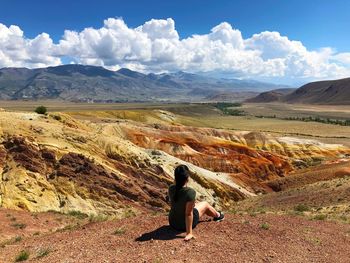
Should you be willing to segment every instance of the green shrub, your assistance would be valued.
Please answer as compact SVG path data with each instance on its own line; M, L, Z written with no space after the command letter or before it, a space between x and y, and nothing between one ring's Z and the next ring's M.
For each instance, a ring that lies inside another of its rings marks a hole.
M245 112L241 110L237 109L231 109L234 107L240 107L243 105L240 103L231 103L220 102L213 104L214 107L220 110L223 114L227 115L236 116L244 116L245 114Z
M38 106L35 110L36 113L41 114L46 114L47 112L47 108L46 107L41 105L42 106Z
M244 116L245 114L245 112L241 110L235 109L226 109L224 112L224 114L234 116Z
M213 106L221 110L224 110L225 108L236 107L241 107L242 105L242 103L237 103L239 102L235 103L223 102L217 102L219 103L214 103Z
M16 262L26 261L29 257L29 252L25 250L23 250L16 256L15 261Z

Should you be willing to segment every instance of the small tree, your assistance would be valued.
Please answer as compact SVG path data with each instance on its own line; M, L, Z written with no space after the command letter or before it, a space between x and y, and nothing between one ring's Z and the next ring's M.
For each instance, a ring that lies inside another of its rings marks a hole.
M35 110L36 113L41 114L46 114L47 110L47 108L46 107L41 105L42 106L38 106Z

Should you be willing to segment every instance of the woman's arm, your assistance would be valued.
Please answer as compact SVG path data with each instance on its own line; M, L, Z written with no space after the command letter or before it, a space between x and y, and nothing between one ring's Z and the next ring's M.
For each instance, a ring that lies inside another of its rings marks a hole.
M186 204L185 216L186 228L186 236L184 240L187 241L195 237L193 235L192 233L193 215L193 209L195 205L195 202L193 201L188 201Z

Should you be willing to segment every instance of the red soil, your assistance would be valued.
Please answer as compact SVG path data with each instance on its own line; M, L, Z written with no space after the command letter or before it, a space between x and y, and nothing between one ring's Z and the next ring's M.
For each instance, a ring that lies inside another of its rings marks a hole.
M132 128L128 126L122 126L127 138L135 144L143 148L158 149L178 158L214 172L220 172L231 173L234 178L249 188L257 192L272 191L261 182L286 176L293 168L286 157L273 153L254 149L249 147L229 140L216 137L217 130L210 130L203 129L197 130L193 128L182 128L174 126L164 127L161 129L155 129L148 127L143 127L139 129ZM222 134L229 138L230 134Z
M0 248L0 262L12 262L21 250L26 249L30 254L30 259L34 262L176 262L341 262L349 262L350 254L350 225L324 221L311 221L302 217L290 216L281 216L269 214L261 214L254 217L247 215L228 215L225 221L219 223L206 221L199 224L194 231L196 239L187 243L182 240L183 234L176 233L167 226L167 219L165 215L157 216L147 215L99 223L91 223L74 230L54 232L49 234L27 237L19 242ZM49 254L41 258L35 259L40 249L49 249ZM4 223L5 210L0 210L0 221ZM8 231L8 224L2 224L1 232ZM267 230L261 227L264 222L268 225Z

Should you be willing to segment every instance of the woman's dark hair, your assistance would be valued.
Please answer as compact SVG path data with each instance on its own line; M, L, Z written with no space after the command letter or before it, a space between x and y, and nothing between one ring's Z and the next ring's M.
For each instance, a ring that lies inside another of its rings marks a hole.
M180 165L176 167L174 172L175 180L175 190L174 201L176 202L178 198L178 193L185 184L187 181L190 175L190 173L189 168L185 165Z

